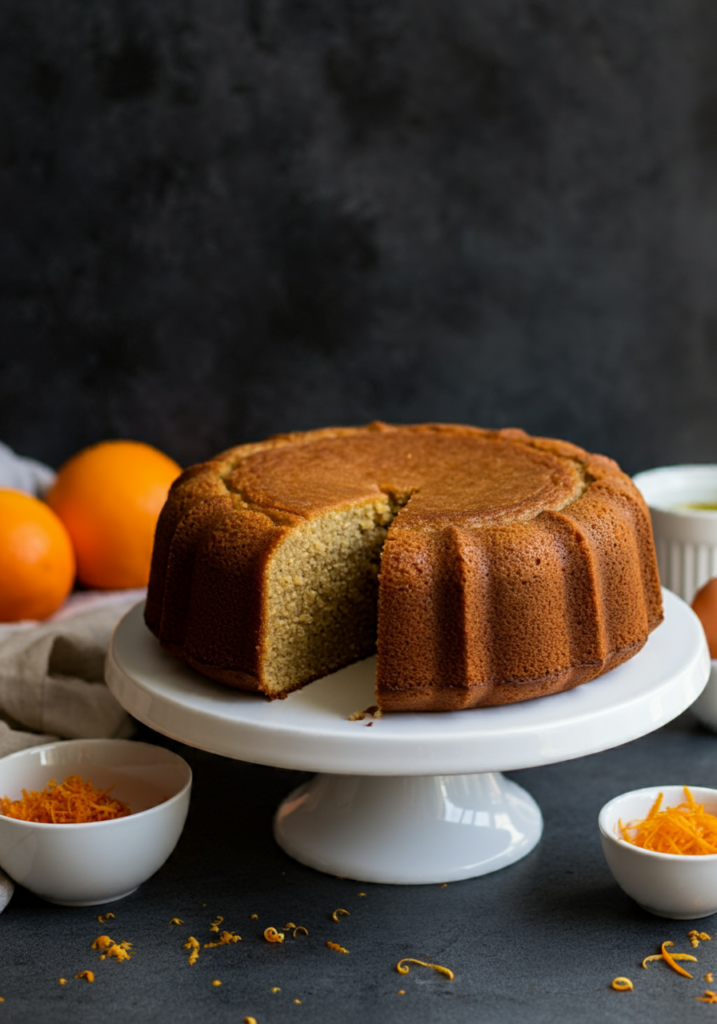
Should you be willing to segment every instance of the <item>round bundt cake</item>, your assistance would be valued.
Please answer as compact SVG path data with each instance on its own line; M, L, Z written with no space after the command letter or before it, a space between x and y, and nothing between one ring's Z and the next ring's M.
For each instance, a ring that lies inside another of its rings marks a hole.
M561 441L530 436L517 429L494 431L450 425L391 426L377 422L366 427L326 429L285 435L237 447L183 473L172 488L157 527L145 620L165 649L213 679L275 698L377 651L377 700L383 710L448 710L510 703L566 690L606 672L636 654L663 616L649 513L637 489L613 461Z

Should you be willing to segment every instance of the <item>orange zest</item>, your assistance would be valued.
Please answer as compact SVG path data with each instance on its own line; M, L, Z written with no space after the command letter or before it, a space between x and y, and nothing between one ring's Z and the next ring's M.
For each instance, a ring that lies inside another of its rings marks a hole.
M612 988L617 991L632 991L634 987L631 980L622 976L617 976L611 983Z
M340 919L339 915L350 916L350 913L346 910L341 908L337 908L331 915L333 920L338 923Z
M412 958L403 958L397 965L396 969L401 974L409 974L409 968L401 965L411 963L426 967L431 968L453 980L455 976L453 972L448 968L435 964L425 962Z
M284 933L278 931L273 927L269 927L263 932L265 940L271 943L282 943L285 937Z
M89 970L85 970L78 972L75 976L76 979L83 979L90 983L94 982L95 978L94 973Z
M204 948L212 948L241 941L241 936L235 933L226 930L221 933L219 940L204 944Z
M134 952L129 952L132 946L132 942L124 941L117 943L106 935L100 935L92 944L92 949L101 951L100 960L104 960L113 957L119 962L124 961L129 961Z
M105 821L126 816L131 813L129 806L121 801L108 797L112 787L104 791L96 789L89 780L85 781L78 775L67 776L59 785L53 778L45 789L39 792L22 790L22 799L13 801L6 796L0 799L0 813L14 819L43 823L68 824Z
M691 959L696 961L696 958L690 957L687 955L671 955L666 949L667 946L672 946L675 944L671 941L667 941L662 943L661 947L662 955L666 962L678 973L688 978L692 979L693 976L683 968L675 961L678 959Z
M660 810L664 793L659 794L645 819L631 821L625 825L619 820L619 837L625 841L644 849L660 853L690 855L704 855L717 854L717 816L704 811L704 804L697 804L687 786L684 786L685 802Z
M694 962L698 962L696 957L689 954L677 953L669 954L673 960L685 960ZM648 962L659 960L665 960L661 952L660 954L656 954L645 957L642 963L642 968L647 969Z
M326 946L330 949L345 954L349 954L348 950L337 943L331 941L327 941Z
M195 964L199 957L200 944L196 938L191 935L183 945L183 948L191 951L187 962L191 965Z
M697 1001L699 1001L712 1004L717 1003L717 994L713 991L709 990L705 990L705 995L702 997L695 997Z

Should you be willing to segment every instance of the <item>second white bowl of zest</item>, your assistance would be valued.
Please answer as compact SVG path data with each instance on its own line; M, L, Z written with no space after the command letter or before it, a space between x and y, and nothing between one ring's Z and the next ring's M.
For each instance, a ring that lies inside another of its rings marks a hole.
M76 824L55 824L24 821L0 815L0 865L12 879L47 900L67 905L88 906L112 901L126 896L155 873L171 854L181 834L189 806L192 772L185 760L163 747L128 740L96 739L62 741L22 750L0 759L0 795L20 800L23 789L42 791L53 778L59 783L71 775L80 775L101 790L113 786L111 795L128 804L132 814L111 820Z
M662 809L686 802L684 787L679 784L646 788L622 794L606 804L600 812L598 820L603 850L608 865L618 885L644 909L658 916L679 920L699 919L717 913L717 854L698 855L664 854L642 849L619 837L619 820L625 825L632 821L645 819L659 794L663 792ZM717 816L717 789L689 786L690 790L697 804L704 804L705 811Z

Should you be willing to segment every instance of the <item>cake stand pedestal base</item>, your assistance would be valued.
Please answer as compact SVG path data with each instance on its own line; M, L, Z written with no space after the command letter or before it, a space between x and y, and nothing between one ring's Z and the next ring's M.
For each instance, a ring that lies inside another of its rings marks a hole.
M317 870L360 881L401 884L427 884L460 880L492 872L520 860L536 846L542 834L542 817L538 806L527 792L497 771L477 774L385 777L321 774L295 790L279 807L274 823L275 839L290 856Z

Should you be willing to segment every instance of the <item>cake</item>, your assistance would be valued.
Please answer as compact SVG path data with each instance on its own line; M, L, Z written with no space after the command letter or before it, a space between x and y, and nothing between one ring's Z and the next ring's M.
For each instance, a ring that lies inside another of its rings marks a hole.
M145 615L147 624L165 649L213 680L276 698L377 651L377 701L382 710L446 710L505 704L564 691L609 671L637 653L662 618L662 602L649 513L637 489L613 461L561 441L530 436L518 429L491 431L468 426L433 424L398 426L378 424L294 433L236 447L185 471L174 484L158 522Z

